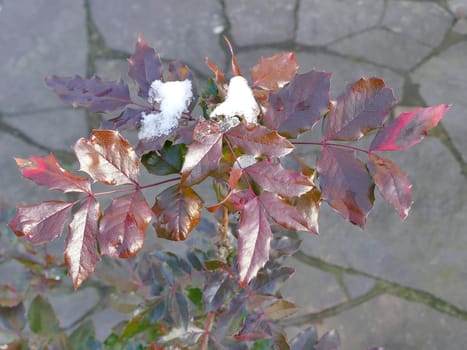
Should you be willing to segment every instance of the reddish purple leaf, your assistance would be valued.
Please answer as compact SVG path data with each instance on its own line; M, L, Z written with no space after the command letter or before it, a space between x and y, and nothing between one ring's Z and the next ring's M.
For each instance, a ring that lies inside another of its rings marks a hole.
M97 241L96 239L98 227L98 222L101 214L99 203L94 197L89 197L86 203L82 205L74 215L73 219L69 226L69 233L66 242L65 257L65 261L68 267L69 272L72 278L75 290L81 285L81 284L94 270L95 266L100 259L97 250Z
M207 176L218 168L219 162L222 156L222 134L211 134L206 136L202 142L198 142L196 141L189 146L181 172L183 177L183 181L185 185L190 186L198 183L205 179Z
M288 154L293 151L294 147L288 140L278 134L278 133L260 125L254 125L253 127L247 126L242 123L236 127L229 130L226 135L233 145L239 147L244 153L256 156L263 155L270 157L281 157Z
M286 169L285 170L279 162L266 159L243 169L263 190L279 194L288 197L299 196L313 189L314 186L310 179L304 175L295 171Z
M140 109L126 108L119 116L102 122L101 127L102 129L111 130L127 130L138 129L141 124L141 115L143 111Z
M32 156L28 159L14 158L23 176L33 181L37 184L46 186L51 190L56 189L65 192L84 192L89 193L91 190L89 180L85 178L75 175L67 171L60 166L52 153L44 157Z
M128 75L135 80L138 85L138 95L144 99L148 99L148 92L152 82L155 80L162 80L162 63L159 56L152 47L151 48L141 35L139 35L137 41L134 54L128 59L129 67Z
M139 140L136 150L137 155L141 156L143 154L149 151L158 151L162 149L166 141L170 139L170 135L161 135L163 136L153 138L148 140L148 139Z
M241 285L246 285L251 279L255 277L260 268L264 266L269 259L270 243L272 236L270 225L267 219L266 213L261 205L258 197L255 197L246 203L240 217L238 232L238 261L240 280Z
M205 58L205 62L209 69L214 73L215 73L215 81L219 89L220 86L221 88L224 83L224 74L220 68L215 64L207 57ZM225 93L225 89L222 88L223 92Z
M91 112L109 112L125 106L132 103L130 96L128 87L126 83L122 81L105 81L96 76L86 79L77 75L74 77L63 77L53 76L46 78L46 85L51 89L66 103L70 104L74 107L82 107L86 108Z
M169 63L168 70L168 75L167 80L170 81L181 81L186 79L191 80L193 80L192 74L188 66L183 64L183 63L176 61L172 61Z
M370 153L367 165L370 173L373 178L378 189L382 195L396 210L404 220L407 216L410 208L413 203L411 185L407 177L406 176L395 163L388 159L372 153Z
M231 54L231 60L232 72L233 72L235 76L243 76L243 75L238 64L237 59L234 53L233 47L229 39L225 36L224 35L224 40L225 40L227 44Z
M254 87L258 86L267 90L275 90L284 86L294 77L298 69L298 63L297 65L295 54L291 52L283 52L267 58L261 57L258 63L249 70L253 81L252 86Z
M279 198L278 195L273 193L264 191L259 197L261 203L270 217L278 224L287 229L298 231L305 231L315 233L317 233L316 228L316 222L309 226L309 222L305 216L295 207Z
M392 89L386 87L384 81L378 78L371 78L368 80L362 78L356 82L347 86L347 91L337 99L336 104L332 106L328 116L324 122L324 135L325 139L340 140L357 140L365 135L372 130L381 127L387 115L396 102Z
M28 241L34 244L40 244L49 242L60 236L64 228L66 221L74 203L70 203L61 201L46 201L36 205L18 207L15 215L8 225L17 236L25 236Z
M130 258L137 254L143 246L147 226L152 218L152 212L148 204L141 191L137 190L132 193L113 199L111 204L106 210L101 220L99 230L98 239L101 253L114 258L118 256L121 258Z
M436 126L450 107L451 105L443 104L437 106L425 108L418 108L410 112L400 114L398 117L380 129L371 143L370 150L389 151L405 150L418 143L427 135L430 130Z
M167 239L177 241L186 239L188 235L200 222L203 204L202 200L196 192L191 187L183 187L175 185L168 188L158 195L152 210L155 215L154 227L158 236Z
M240 190L234 191L231 195L227 203L234 209L234 211L242 212L244 209L245 204L251 200L256 197L255 193L248 189L249 190Z
M117 131L105 130L93 130L90 140L82 138L76 142L74 149L80 164L80 170L84 171L90 175L95 181L99 181L109 185L118 185L136 183L139 171L140 161L135 151L129 142L120 135Z
M328 109L330 82L331 73L312 71L304 74L297 74L289 85L278 91L269 94L269 104L264 117L264 125L269 128L278 131L279 133L288 137L295 138L299 134L309 130L314 126Z
M366 223L366 218L373 205L374 199L374 188L372 179L369 175L364 163L359 160L355 157L354 151L329 146L325 146L322 150L320 157L317 164L317 170L319 174L319 181L322 193L322 199L326 200L329 204L334 209L350 222L363 228Z

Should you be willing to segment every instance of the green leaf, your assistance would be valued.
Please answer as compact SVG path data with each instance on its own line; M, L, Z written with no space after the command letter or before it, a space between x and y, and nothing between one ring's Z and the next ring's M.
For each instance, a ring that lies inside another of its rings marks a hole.
M128 341L136 335L146 330L150 327L150 323L149 314L148 310L145 310L134 317L130 320L124 329L120 337L120 341Z
M294 303L284 300L281 299L272 304L265 309L265 313L267 317L273 320L278 320L290 316L298 311L299 311L299 309Z
M166 141L163 147L159 152L159 154L153 151L150 152L143 155L141 161L148 171L150 173L157 175L162 175L175 174L181 171L187 150L187 146L184 144L177 144L173 145L171 141Z
M202 308L202 298L203 294L200 288L188 288L187 291L187 295L191 302L200 309Z
M256 340L252 348L252 350L268 350L273 349L273 345L271 340L269 339Z
M56 334L60 329L58 320L52 307L50 303L44 298L41 295L37 295L33 300L30 306L28 313L28 320L31 331L37 334L41 335L50 336Z
M100 349L100 344L95 338L95 328L92 320L87 320L72 332L69 338L71 344L73 344L73 349L77 350Z

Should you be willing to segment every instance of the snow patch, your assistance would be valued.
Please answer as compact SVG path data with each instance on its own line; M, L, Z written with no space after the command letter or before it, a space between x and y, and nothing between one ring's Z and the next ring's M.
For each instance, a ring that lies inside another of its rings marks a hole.
M257 123L257 118L260 112L259 107L251 89L248 85L248 83L246 79L240 76L231 77L225 101L220 104L211 112L210 117L214 118L218 116L223 116L227 118L234 118L237 116L241 116L249 123Z
M160 80L153 81L150 87L148 100L151 104L160 103L160 112L142 113L141 127L138 135L139 139L149 139L170 134L178 125L182 115L187 109L193 97L191 80L186 79L182 81L175 81L163 82Z

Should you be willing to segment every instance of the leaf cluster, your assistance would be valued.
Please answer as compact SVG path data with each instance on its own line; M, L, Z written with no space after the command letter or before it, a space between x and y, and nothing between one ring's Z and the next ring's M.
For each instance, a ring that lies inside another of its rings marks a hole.
M274 281L274 274L268 270L274 224L285 230L318 233L318 218L321 205L325 202L349 222L364 228L374 201L375 187L404 219L413 203L410 181L394 162L382 154L406 150L422 140L441 119L450 106L446 105L416 109L390 119L389 114L396 102L393 92L379 77L363 78L348 85L344 92L333 101L330 96L331 73L316 71L299 74L295 54L288 52L261 59L250 71L250 85L244 93L253 95L259 108L238 106L234 115L209 117L215 108L229 99L229 86L221 69L207 58L206 63L214 74L198 100L204 116L194 117L195 101L185 110L176 129L168 135L141 140L134 147L120 133L140 128L143 115L161 110L160 102L151 98L151 83L156 80L167 81L195 80L188 67L172 61L165 70L158 54L140 36L129 62L129 77L136 82L137 98L130 94L129 87L124 81L105 81L98 77L48 77L45 82L64 102L99 113L119 112L118 116L104 122L101 129L93 131L88 139L82 138L75 143L74 150L84 176L63 169L52 154L44 157L33 156L15 160L23 176L52 190L79 193L79 199L72 201L47 201L36 205L20 206L10 223L13 232L36 244L48 242L60 236L71 216L66 240L65 261L76 289L90 276L103 255L113 258L132 258L142 249L147 227L151 222L158 237L176 241L185 240L199 224L208 210L218 222L217 244L233 254L229 259L219 247L218 262L208 262L204 256L195 267L193 251L186 262L181 257L153 252L158 260L158 272L154 278L171 291L168 298L154 297L152 309L159 311L136 316L144 322L162 320L173 329L179 320L192 341L214 344L226 334L236 312L245 316L236 335L239 339L250 340L268 337L275 343L282 342L267 319L281 318L289 312L289 302L267 298L249 298L259 280ZM179 290L179 276L190 276L194 272L209 271L203 285L188 292ZM204 320L208 325L201 333L189 327L200 327L188 313L190 303L203 306ZM218 202L206 204L197 186L210 179ZM142 164L151 174L166 177L151 184L141 184L138 178ZM300 157L296 151L303 145L319 149L316 161ZM144 189L169 184L150 202L145 198ZM321 126L321 140L307 141L306 137L317 125ZM242 113L247 108L258 112L257 122L248 122ZM235 76L243 76L232 48L228 41L232 54L232 66ZM112 203L103 210L98 199L105 194L113 196ZM92 185L95 181L110 187L109 191L95 192ZM373 137L367 149L356 143L366 136ZM216 326L212 332L208 321L212 313L216 319ZM224 304L231 293L231 304ZM260 314L254 310L262 304Z

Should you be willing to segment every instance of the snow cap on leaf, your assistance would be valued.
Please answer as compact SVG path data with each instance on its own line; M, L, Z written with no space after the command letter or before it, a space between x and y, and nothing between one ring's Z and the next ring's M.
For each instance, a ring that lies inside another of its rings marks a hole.
M168 135L178 126L182 113L186 111L193 97L191 80L186 79L182 81L173 81L163 82L159 79L152 82L148 95L148 101L151 103L160 103L160 112L142 113L141 127L138 135L140 139L150 139L164 135Z
M253 93L246 79L241 76L235 76L231 78L225 101L220 104L214 109L210 115L211 119L219 116L223 116L226 118L233 118L237 116L241 116L249 123L257 123L257 118L260 112L258 104L254 97Z

